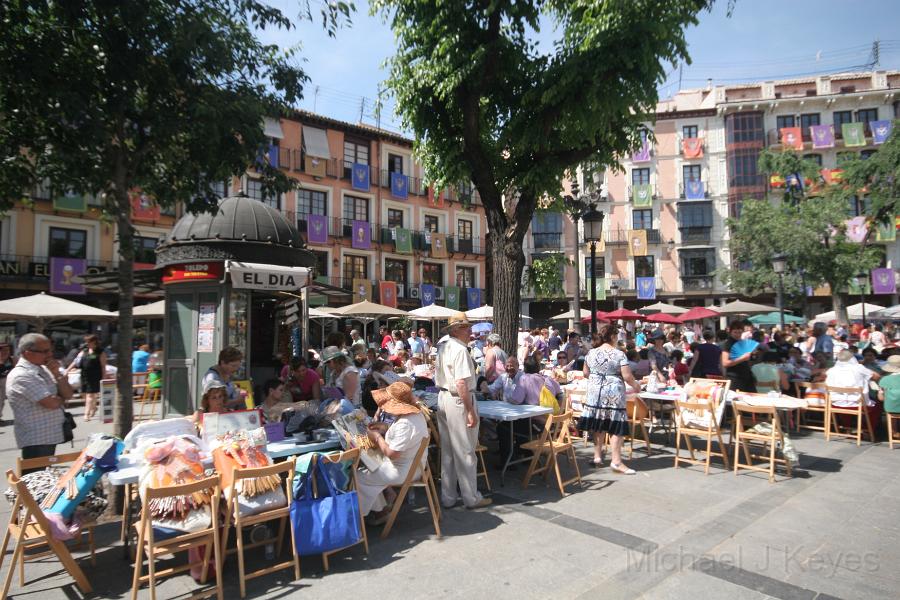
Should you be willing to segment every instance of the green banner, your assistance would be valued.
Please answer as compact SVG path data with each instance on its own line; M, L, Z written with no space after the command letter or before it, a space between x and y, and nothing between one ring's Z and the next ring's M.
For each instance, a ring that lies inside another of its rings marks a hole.
M395 248L397 252L411 254L412 252L412 242L410 229L396 228L395 231L396 234L395 239Z
M605 300L607 291L606 280L605 278L596 278L596 300ZM591 285L591 280L589 276L585 282L585 293L586 297L585 300L590 301Z
M885 224L879 223L876 231L877 237L877 241L881 242L896 241L896 228L894 223Z
M445 298L445 304L446 308L459 310L459 302L460 288L457 286L447 286L444 288Z
M852 280L848 283L847 292L850 295L872 295L871 279L867 276L864 280L864 286L857 285L856 281ZM863 288L861 291L861 287Z
M650 184L640 184L638 185L634 185L632 189L632 200L635 207L652 207L652 188Z
M54 196L53 201L53 208L56 210L61 210L73 212L86 212L87 208L87 199L85 196L73 194L67 194L60 196Z
M866 143L863 123L844 123L842 126L842 134L845 146L848 147L865 146Z

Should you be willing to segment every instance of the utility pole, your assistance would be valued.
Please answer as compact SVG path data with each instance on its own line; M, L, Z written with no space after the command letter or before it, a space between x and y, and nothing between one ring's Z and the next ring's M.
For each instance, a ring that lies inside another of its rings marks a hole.
M360 124L363 123L364 111L365 110L366 98L363 96L361 99L360 107L359 122Z

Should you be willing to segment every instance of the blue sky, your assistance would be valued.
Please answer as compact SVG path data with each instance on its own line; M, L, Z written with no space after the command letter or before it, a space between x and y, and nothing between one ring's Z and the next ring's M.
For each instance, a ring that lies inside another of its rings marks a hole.
M682 89L702 87L710 77L714 83L727 83L835 72L865 65L871 60L872 43L876 38L881 41L881 69L900 69L900 2L893 0L737 0L731 18L726 16L727 0L719 0L711 13L702 13L699 26L688 29L687 36L693 64L666 70L672 74L660 87L661 95L668 96L679 90L679 75ZM285 46L300 44L303 66L311 79L300 107L351 122L363 121L374 125L373 106L380 84L387 77L381 63L394 52L393 34L379 17L369 16L367 2L358 2L352 26L338 31L336 38L329 38L316 23L303 22L292 32L264 33L263 39ZM392 103L388 100L381 124L388 129L399 130L396 117L390 114ZM286 10L297 5L297 0L271 0L273 4ZM314 11L321 7L322 0L309 0ZM553 32L545 31L542 36L548 40Z

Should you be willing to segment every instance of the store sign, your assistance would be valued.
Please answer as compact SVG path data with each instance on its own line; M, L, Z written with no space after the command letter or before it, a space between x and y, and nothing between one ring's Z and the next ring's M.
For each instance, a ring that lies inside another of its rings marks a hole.
M249 289L275 291L287 291L296 290L306 285L309 280L309 269L304 267L285 267L252 263L243 263L235 261L228 261L227 268L231 276L232 286L237 289Z
M224 273L224 265L220 262L196 262L180 265L175 265L166 267L163 274L162 281L164 284L188 281L220 280Z

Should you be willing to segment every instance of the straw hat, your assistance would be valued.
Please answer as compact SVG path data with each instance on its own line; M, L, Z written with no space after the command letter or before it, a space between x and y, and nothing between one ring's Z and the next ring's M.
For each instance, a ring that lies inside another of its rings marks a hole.
M412 393L412 389L405 383L397 382L391 384L384 389L372 390L372 396L378 406L385 412L395 416L399 416L413 414L421 412Z
M448 323L443 329L448 331L454 327L463 325L464 326L472 324L468 319L464 312L459 311L450 316Z
M882 370L886 372L895 373L900 372L900 355L892 355L887 358L886 363L882 366Z
M342 350L336 346L330 346L325 348L322 352L321 357L322 362L327 362L336 358L340 356L346 356Z

